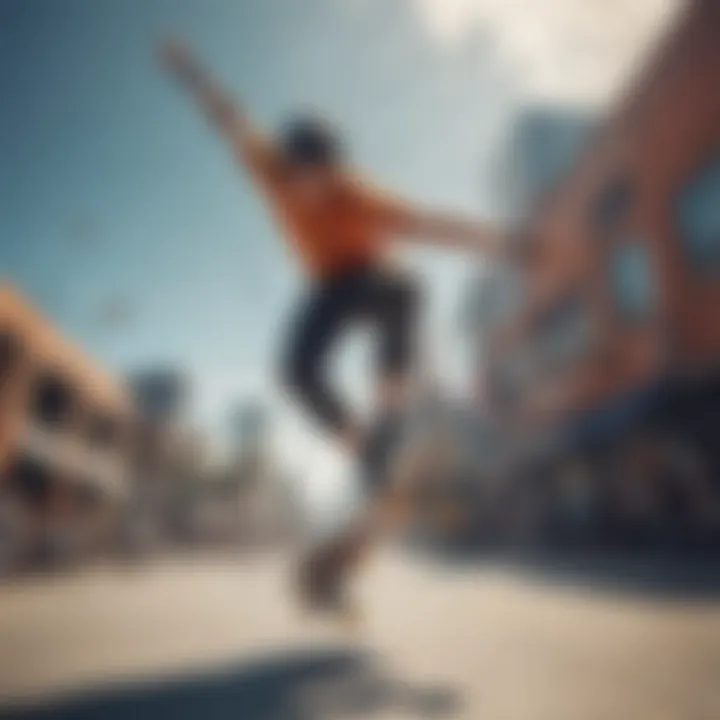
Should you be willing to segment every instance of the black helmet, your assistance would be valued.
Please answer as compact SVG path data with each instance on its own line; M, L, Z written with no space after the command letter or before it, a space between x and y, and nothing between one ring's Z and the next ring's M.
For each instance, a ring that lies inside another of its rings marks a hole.
M342 161L344 155L341 141L332 125L326 121L317 117L307 116L293 119L284 125L280 133L280 145L284 156L291 165L305 166L326 165L336 164Z

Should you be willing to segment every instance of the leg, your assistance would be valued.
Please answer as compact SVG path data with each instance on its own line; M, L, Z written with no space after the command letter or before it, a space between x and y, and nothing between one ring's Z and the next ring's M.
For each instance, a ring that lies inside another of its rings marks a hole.
M323 286L318 289L303 306L294 322L285 354L283 369L284 384L299 400L312 417L339 439L343 446L354 453L359 449L361 435L349 412L330 386L326 378L326 367L329 355L340 333L350 321L354 309L347 293L340 292L341 288Z
M331 351L342 330L359 315L364 295L362 275L348 277L319 288L302 309L292 329L283 367L285 383L311 414L356 456L362 445L363 439L358 427L326 381L326 364ZM343 569L350 564L353 548L350 536L343 536L319 546L306 558L301 561L299 577L300 589L304 600L316 608L336 609L342 605L342 587Z
M397 434L401 427L401 415L407 401L408 388L415 354L415 325L417 314L417 296L413 285L406 277L377 272L365 278L361 290L363 314L373 320L380 334L379 373L379 421L376 429L367 440L363 453L362 471L369 495L369 509L359 520L319 549L308 563L309 583L326 584L331 588L330 595L336 598L344 577L351 573L369 553L374 542L405 523L411 512L411 503L408 496L414 461L410 456L398 459L397 467L389 468L387 463L395 461ZM392 475L392 486L384 482Z
M362 316L370 319L378 329L380 336L379 408L380 416L401 412L406 400L407 386L414 353L414 328L417 306L414 288L406 278L379 271L367 271L345 281L342 291L334 290L331 302L323 302L311 309L299 326L302 342L296 343L292 376L296 387L301 388L307 402L335 433L352 433L354 451L362 448L372 468L364 468L364 475L372 480L380 479L385 473L381 467L394 449L392 418L388 428L391 434L380 438L377 447L372 437L367 447L361 435L338 408L317 374L321 361L338 330L351 318ZM399 505L396 498L373 489L369 512L357 522L315 550L302 565L300 580L304 595L312 604L334 608L342 604L343 581L367 555L374 539L380 537L396 515ZM342 317L335 316L338 308L342 309ZM377 453L378 465L371 456Z
M380 335L378 366L378 405L380 420L376 437L370 439L367 454L366 480L370 483L371 506L364 522L366 529L363 534L368 544L372 538L380 537L404 524L410 513L410 486L415 470L416 452L402 452L398 455L398 433L402 431L402 416L409 399L417 349L417 323L419 307L419 295L416 283L407 275L388 271L377 278L374 290L373 309Z
M398 435L402 429L402 418L409 399L416 352L416 329L418 309L418 294L414 283L405 275L386 271L375 278L371 291L372 312L379 334L379 345L377 377L377 414L379 419L374 432L368 440L365 455L365 476L371 487L383 481L388 469L387 464L398 441Z
M408 402L417 349L417 323L419 311L419 293L415 281L407 275L388 271L379 280L375 299L376 307L375 311L380 333L380 344L378 362L378 391L377 406L380 414L389 414L402 413Z

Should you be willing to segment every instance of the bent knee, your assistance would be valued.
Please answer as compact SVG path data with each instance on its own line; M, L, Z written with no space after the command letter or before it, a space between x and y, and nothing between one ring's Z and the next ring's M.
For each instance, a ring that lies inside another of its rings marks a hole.
M303 395L307 394L308 390L316 385L318 381L318 373L316 367L301 356L292 355L282 360L280 368L280 383L287 391L294 395Z

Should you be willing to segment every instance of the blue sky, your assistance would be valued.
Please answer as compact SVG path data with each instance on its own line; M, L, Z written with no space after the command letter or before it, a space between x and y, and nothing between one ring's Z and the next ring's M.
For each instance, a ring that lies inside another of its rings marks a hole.
M557 33L572 33L562 24L530 32L531 43L513 31L512 5L479 0L47 0L0 0L0 273L17 284L86 349L118 371L159 361L186 367L195 381L199 416L212 427L222 419L229 398L250 395L275 399L273 371L284 319L298 294L301 280L263 208L223 148L191 106L154 66L153 45L167 32L183 35L263 125L273 126L294 109L309 107L325 112L345 129L357 164L379 182L419 201L492 216L489 165L505 124L528 91L529 67L545 69L536 86L545 89L556 65ZM425 274L431 298L426 331L436 364L456 366L459 355L454 315L460 289L470 269L466 260L413 251L408 260ZM355 394L361 394L365 351L355 342L342 365ZM281 402L278 413L298 438L306 432L301 421ZM548 20L562 0L542 0Z

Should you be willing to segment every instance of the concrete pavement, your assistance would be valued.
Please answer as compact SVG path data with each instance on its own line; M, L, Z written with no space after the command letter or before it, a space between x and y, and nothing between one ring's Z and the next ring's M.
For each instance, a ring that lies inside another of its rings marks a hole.
M308 619L297 613L286 589L287 563L280 556L155 561L139 569L97 568L69 576L29 579L0 589L0 691L6 712L29 717L106 718L147 717L283 719L456 717L494 720L715 719L720 717L720 606L709 598L691 601L618 594L544 582L536 576L497 568L454 568L387 554L368 570L359 589L368 616L359 633Z

